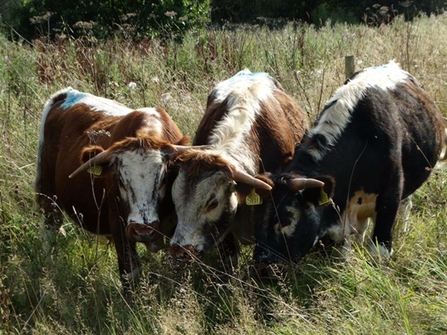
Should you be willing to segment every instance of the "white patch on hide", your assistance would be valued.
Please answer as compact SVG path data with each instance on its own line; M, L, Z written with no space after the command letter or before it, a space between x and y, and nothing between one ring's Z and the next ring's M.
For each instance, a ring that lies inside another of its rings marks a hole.
M368 68L359 73L349 82L337 89L333 96L327 101L324 113L314 128L309 131L309 137L317 135L321 135L325 137L327 142L325 147L329 148L335 144L350 121L354 110L359 101L363 98L367 88L374 88L378 90L389 91L393 90L397 85L406 81L408 79L413 77L407 72L402 70L396 62L392 61L382 66ZM308 151L317 161L323 159L324 151L320 151L318 148L312 147Z
M157 110L156 108L152 108L147 107L143 108L137 109L137 111L142 112L148 115L148 119L146 120L145 125L139 128L137 132L137 136L143 136L146 134L156 133L157 134L162 134L164 129L164 127L160 114Z
M361 244L364 240L365 233L368 227L368 223L369 219L375 220L376 214L375 205L376 207L377 194L369 194L359 189L349 201L344 211L341 215L341 220L340 225L333 226L327 231L332 240L339 242L345 241L349 235L353 234L354 241Z
M67 94L66 98L64 102L60 108L67 109L77 104L84 104L92 108L92 110L104 112L104 114L114 116L122 116L128 114L134 110L116 101L109 99L101 97L96 96L89 93L81 92L70 87L55 94Z
M253 157L252 151L246 138L250 136L250 132L256 119L261 112L261 102L268 100L272 103L280 104L274 97L273 93L276 88L274 79L266 73L251 73L248 69L240 72L231 78L217 84L213 90L216 94L215 102L222 103L228 96L228 113L216 125L209 139L208 143L213 145L215 150L218 154L223 153L233 157L237 157L239 165L243 165L246 170L252 174L256 172L255 164L257 164L258 157Z

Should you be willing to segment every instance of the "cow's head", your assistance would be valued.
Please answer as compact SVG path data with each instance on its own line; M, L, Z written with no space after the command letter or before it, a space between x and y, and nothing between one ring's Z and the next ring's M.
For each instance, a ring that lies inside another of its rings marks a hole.
M269 175L266 178L273 182L274 186L269 196L263 199L263 205L254 207L253 218L256 241L256 245L254 253L254 262L261 266L267 264L276 263L280 261L295 262L309 252L322 235L324 228L324 220L328 220L327 215L335 214L330 197L332 193L333 180L329 178L321 178L317 179L305 178L292 174Z
M172 188L172 197L178 219L176 230L171 240L170 253L175 256L183 256L187 255L195 257L200 257L206 249L218 244L232 229L231 223L239 205L245 201L245 196L253 189L270 190L271 186L267 183L252 176L236 168L220 155L204 150L190 149L177 157L177 163L179 167L179 171Z
M165 201L170 201L170 186L173 180L172 159L183 147L169 144L162 140L150 136L146 137L130 137L116 143L106 150L98 146L85 147L81 154L81 166L71 174L70 179L87 170L94 178L106 178L106 191L111 193L107 195L108 200L115 203L110 208L121 207L121 214L125 222L128 237L131 241L142 242L152 242L160 238L160 220L159 215L161 210L169 210L169 206ZM173 212L173 205L170 209Z

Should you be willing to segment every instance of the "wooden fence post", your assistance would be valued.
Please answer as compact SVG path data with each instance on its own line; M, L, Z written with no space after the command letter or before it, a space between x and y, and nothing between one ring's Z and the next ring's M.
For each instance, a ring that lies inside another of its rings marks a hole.
M354 56L345 56L345 78L348 79L355 71L355 60Z

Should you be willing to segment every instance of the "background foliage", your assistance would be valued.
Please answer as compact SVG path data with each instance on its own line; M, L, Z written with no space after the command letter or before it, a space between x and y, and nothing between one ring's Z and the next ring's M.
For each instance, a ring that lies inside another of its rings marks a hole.
M328 19L332 22L365 23L375 25L389 22L402 13L407 19L412 19L422 13L428 15L442 13L446 5L445 0L400 1L390 0L375 1L371 0L317 0L307 1L285 0L210 0L199 1L189 0L116 0L99 1L79 0L3 0L0 4L0 29L7 32L10 38L16 38L18 34L28 39L44 35L52 39L55 35L68 35L73 36L90 35L101 38L119 35L127 38L138 39L158 37L180 40L184 32L191 29L195 30L214 25L223 25L244 23L267 25L271 27L281 27L290 21L312 23L318 26L324 25ZM11 27L15 33L11 35Z

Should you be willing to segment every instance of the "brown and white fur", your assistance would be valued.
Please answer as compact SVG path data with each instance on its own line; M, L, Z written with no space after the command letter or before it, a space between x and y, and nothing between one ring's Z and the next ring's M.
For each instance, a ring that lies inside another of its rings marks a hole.
M206 111L196 133L194 147L177 156L176 162L181 167L173 185L172 194L178 218L178 224L170 243L172 254L178 257L199 257L208 249L215 245L219 245L222 252L231 257L237 255L239 247L238 239L243 242L253 243L253 235L251 221L251 209L246 203L247 196L260 189L270 189L270 186L255 177L260 173L275 170L290 161L293 157L295 144L300 141L308 126L307 117L292 98L284 92L280 84L266 73L255 73L245 70L215 86L208 98Z
M118 258L119 270L123 283L137 280L140 270L140 264L136 250L136 242L144 242L149 248L156 249L162 233L165 230L174 210L170 195L170 188L173 177L170 172L170 163L174 155L178 153L176 145L188 144L189 138L184 136L163 108L147 108L133 110L115 101L67 88L53 95L46 104L43 111L39 144L35 185L38 203L44 214L45 218L42 229L45 244L49 249L54 241L54 234L60 228L62 221L61 209L74 221L91 233L109 236L113 239Z

